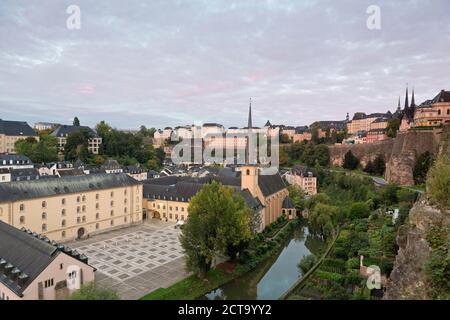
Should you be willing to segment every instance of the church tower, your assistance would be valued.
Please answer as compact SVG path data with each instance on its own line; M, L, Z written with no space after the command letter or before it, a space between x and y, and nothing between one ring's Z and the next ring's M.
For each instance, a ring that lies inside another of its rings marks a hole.
M404 108L405 108L406 111L409 107L408 91L408 85L406 88L405 104Z

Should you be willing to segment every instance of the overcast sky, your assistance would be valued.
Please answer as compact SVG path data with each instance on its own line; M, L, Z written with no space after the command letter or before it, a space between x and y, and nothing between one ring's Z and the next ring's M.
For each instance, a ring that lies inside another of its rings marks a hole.
M253 125L262 126L268 118L274 124L303 125L318 120L341 120L357 111L374 112L394 111L400 94L403 102L406 82L415 87L417 103L433 97L442 89L450 89L450 0L399 0L395 1L335 0L325 1L303 0L176 1L48 0L0 0L0 119L28 121L32 125L38 121L69 123L77 115L83 124L92 126L103 119L117 128L158 127L218 122L228 126L246 126L249 98L253 100ZM381 8L381 30L370 30L366 27L367 7L373 3ZM67 7L73 3L81 8L81 30L71 30L66 27Z

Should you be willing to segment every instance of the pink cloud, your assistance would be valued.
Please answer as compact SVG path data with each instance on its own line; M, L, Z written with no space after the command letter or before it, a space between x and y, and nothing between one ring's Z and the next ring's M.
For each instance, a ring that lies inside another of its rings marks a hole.
M91 84L84 84L79 88L78 92L81 93L86 94L90 94L94 93L96 88L95 85Z

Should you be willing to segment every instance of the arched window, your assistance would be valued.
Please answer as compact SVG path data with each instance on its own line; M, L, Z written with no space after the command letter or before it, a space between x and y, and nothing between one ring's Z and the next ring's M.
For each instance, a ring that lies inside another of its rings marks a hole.
M46 224L42 224L42 232L48 231L47 230L47 225Z
M61 212L62 216L65 216L66 214L66 210L64 209L63 208Z
M20 211L24 211L25 207L25 205L24 204L20 204Z
M44 219L44 221L47 217L47 216L46 212L43 212L42 215L42 219Z
M61 223L61 226L64 227L66 226L66 220L63 219Z
M248 168L246 171L246 175L250 175L250 170Z
M46 208L47 204L46 201L43 201L42 204L42 208Z

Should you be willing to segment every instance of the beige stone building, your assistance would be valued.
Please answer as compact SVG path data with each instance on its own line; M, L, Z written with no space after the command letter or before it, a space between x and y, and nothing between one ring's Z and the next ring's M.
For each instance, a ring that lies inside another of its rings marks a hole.
M88 142L88 149L90 153L94 154L98 154L100 150L100 147L102 143L102 138L97 135L95 131L90 128L85 126L80 126L62 125L50 134L58 139L58 145L60 153L64 153L64 146L66 145L68 136L73 133L81 130L85 130L89 132L91 137Z
M82 285L94 281L94 268L88 264L88 258L82 254L34 232L24 229L20 230L1 221L0 223L0 300L48 300L63 299L76 290Z
M297 186L301 188L306 194L313 195L317 194L317 179L311 171L304 170L298 167L296 167L285 173L284 177L289 184Z
M203 178L177 177L172 176L158 179L154 179L147 181L144 185L144 209L148 217L162 219L167 221L176 222L181 220L186 221L189 216L189 202L194 195L200 190L203 184L211 182L213 180L218 181L224 185L232 187L241 192L248 205L259 212L261 217L261 231L266 226L274 221L283 214L283 203L287 205L290 203L285 201L288 196L288 191L281 177L278 173L274 175L260 175L260 167L249 165L240 167L240 176L233 177L223 176L213 176ZM284 208L286 216L292 218L295 216L294 208Z
M18 140L25 139L29 137L39 140L39 138L35 131L25 122L15 121L9 121L0 119L0 153L6 153L15 154L15 144Z
M414 116L414 127L427 127L438 126L442 124L450 124L450 91L441 90L433 99L426 101L420 105L415 109Z
M97 174L78 176L70 176L52 179L45 179L4 183L0 183L0 220L13 226L19 228L23 227L45 235L52 240L61 241L84 237L110 229L142 222L142 184L122 172L121 174Z

